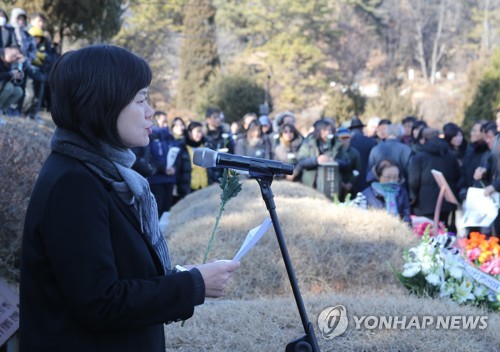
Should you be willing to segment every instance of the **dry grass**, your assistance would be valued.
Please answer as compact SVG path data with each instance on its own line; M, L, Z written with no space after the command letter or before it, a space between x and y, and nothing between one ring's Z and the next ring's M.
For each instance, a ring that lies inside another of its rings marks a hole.
M25 214L33 186L39 171L49 152L49 143L53 131L49 128L32 121L19 118L12 118L4 117L0 123L0 275L14 281L18 280L19 255L22 232Z
M472 307L461 307L455 304L437 300L412 297L405 295L376 295L367 293L356 295L335 294L310 296L305 299L309 320L313 323L321 351L475 351L480 350L492 352L499 351L500 341L498 334L500 315L493 313L488 313ZM212 300L197 308L194 317L186 322L185 327L175 324L166 327L167 351L283 351L289 342L305 334L293 299L277 298L246 301L222 301ZM434 316L488 316L488 327L483 330L437 330L434 324L422 330L380 329L355 329L353 315L358 316ZM330 340L325 340L317 328L317 319L322 309L340 304L345 305L350 325L345 333ZM365 292L371 291L367 287Z
M408 228L400 221L382 211L366 211L335 205L320 194L299 184L276 181L273 185L278 216L282 225L282 229L302 293L358 292L369 287L373 290L382 290L388 292L404 292L390 270L388 262L400 266L402 251L416 241ZM196 192L174 206L170 215L171 223L166 232L173 259L177 263L192 263L201 261L218 211L220 188L213 186ZM275 234L272 228L242 262L242 267L235 276L227 298L249 298L290 295L290 286ZM250 229L261 223L268 213L255 180L247 180L237 198L229 202L223 215L212 251L211 258L231 258L236 252Z
M402 251L418 241L404 223L382 211L365 211L337 206L314 191L297 184L276 181L273 185L277 209L309 317L314 326L321 351L465 351L476 350L499 351L500 341L498 334L499 314L485 312L472 307L462 307L450 302L409 296L393 276L387 263L400 267ZM224 300L209 300L202 306L196 308L195 314L182 329L178 323L166 327L167 351L283 351L288 342L304 335L297 307L293 297L274 233L271 229L256 247L243 259L241 268L233 277L231 286ZM201 260L218 211L220 189L216 185L196 192L180 202L172 209L170 216L171 223L166 232L173 259L177 263L193 263ZM212 257L229 258L234 255L249 229L260 223L268 214L255 181L250 180L245 182L239 196L228 204L221 221ZM422 330L354 329L353 316L422 316L481 315L488 314L488 328L484 330L438 330L432 327ZM344 334L331 340L323 339L317 327L317 319L322 309L340 304L346 306L350 325Z

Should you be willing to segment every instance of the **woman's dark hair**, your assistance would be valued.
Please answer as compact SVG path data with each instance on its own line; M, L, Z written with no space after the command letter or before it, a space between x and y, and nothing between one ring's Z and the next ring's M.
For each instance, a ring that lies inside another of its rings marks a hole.
M262 126L258 120L252 120L249 124L247 130L246 129L247 135L247 136L249 135L248 132L250 132L252 130L258 130L259 134L258 133L258 137L262 137L263 133L262 128Z
M97 147L102 141L116 147L125 148L118 134L117 127L117 121L121 112L133 99L140 90L149 86L152 79L152 72L146 61L127 50L119 47L108 45L94 45L79 50L67 52L56 61L49 75L49 83L51 91L51 113L56 126L66 129L83 137Z
M188 133L193 131L196 128L202 128L203 126L200 122L194 121L190 123L185 130L186 135L188 135Z
M299 133L295 126L293 124L287 123L285 124L284 124L280 127L280 131L279 136L281 137L283 133L283 131L287 128L291 130L292 130L294 137L293 135L293 140L297 139L299 137Z
M318 119L320 120L316 120L313 125L314 126L313 137L314 138L317 140L321 139L320 138L320 132L325 129L327 128L331 128L333 134L334 130L334 126L329 120L325 119Z
M173 129L177 121L181 121L181 122L185 129L186 125L184 121L181 117L175 117L172 121L171 125L171 129Z
M458 148L458 155L460 158L464 156L467 148L467 142L464 134L461 128L457 125L455 123L449 122L450 123L446 123L443 127L444 138L451 147L451 140L460 133L461 133L463 138L461 144Z
M486 122L482 127L482 132L486 133L491 132L496 135L497 133L497 127L495 122L493 121L488 121L490 122Z
M403 119L401 123L404 124L410 122L411 122L413 126L417 120L418 119L414 116L410 115L411 116L407 116L404 118Z
M449 122L451 123L447 123L443 126L443 130L444 138L449 144L453 138L458 135L459 132L463 134L461 135L464 135L462 130L454 123L453 123Z
M418 144L420 139L422 138L422 130L428 126L426 122L422 120L417 120L413 125L411 133L412 136L414 136L414 131L416 130L420 131L419 132L417 136L418 137L413 140L413 143Z

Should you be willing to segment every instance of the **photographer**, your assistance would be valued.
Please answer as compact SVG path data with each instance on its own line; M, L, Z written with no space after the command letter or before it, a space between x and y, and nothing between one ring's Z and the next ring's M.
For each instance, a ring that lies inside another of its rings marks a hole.
M18 101L23 94L22 88L17 85L13 84L13 80L21 80L23 76L22 70L17 69L17 64L23 60L23 56L18 48L9 47L0 49L0 110L5 111L13 104Z

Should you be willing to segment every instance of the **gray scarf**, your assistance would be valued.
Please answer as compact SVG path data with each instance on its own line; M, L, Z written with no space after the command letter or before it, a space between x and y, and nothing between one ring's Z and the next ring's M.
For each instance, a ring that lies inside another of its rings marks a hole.
M161 260L166 274L172 272L168 248L165 240L160 231L157 207L156 201L151 193L148 181L131 168L136 159L134 153L129 149L119 149L103 143L98 149L76 134L61 128L57 128L51 141L51 149L57 152L81 161L110 186L127 205L134 205L142 231L155 249Z

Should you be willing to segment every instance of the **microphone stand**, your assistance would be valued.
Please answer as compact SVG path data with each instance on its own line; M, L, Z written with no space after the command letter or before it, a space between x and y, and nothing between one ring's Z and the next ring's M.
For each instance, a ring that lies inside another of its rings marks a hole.
M250 163L249 174L256 179L259 184L263 198L272 220L273 225L282 255L299 312L304 330L306 335L291 342L286 346L286 352L320 352L316 337L314 333L314 329L311 323L308 319L307 314L297 282L292 264L282 232L276 210L273 193L271 187L274 175L265 164L254 160Z

